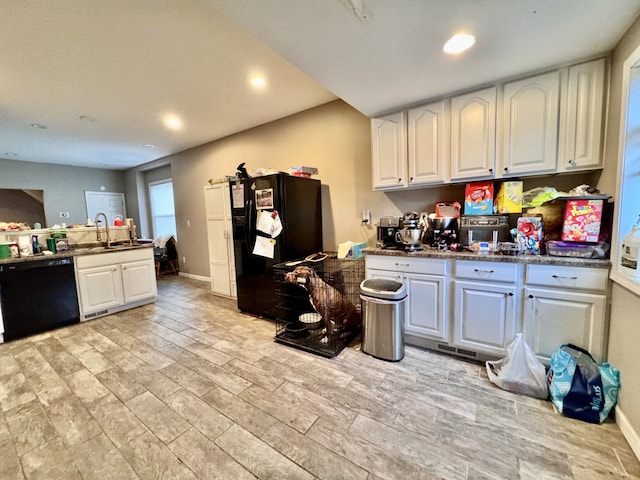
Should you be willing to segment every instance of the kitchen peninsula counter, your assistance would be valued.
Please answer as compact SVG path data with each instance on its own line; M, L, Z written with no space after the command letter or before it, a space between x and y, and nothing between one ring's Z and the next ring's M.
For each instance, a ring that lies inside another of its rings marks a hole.
M362 251L367 255L377 255L392 256L412 258L429 258L463 260L510 263L566 266L605 268L609 268L611 264L610 259L584 258L555 256L545 255L514 255L488 254L481 254L470 252L439 251L430 247L426 247L421 251L408 252L401 250L386 249L369 247Z
M139 249L152 248L154 244L148 243L149 244L127 245L119 245L107 248L92 246L81 246L82 244L75 246L70 246L69 250L50 254L41 254L17 257L12 257L0 259L0 265L24 262L42 261L65 258L72 258L77 256L103 254L113 253Z

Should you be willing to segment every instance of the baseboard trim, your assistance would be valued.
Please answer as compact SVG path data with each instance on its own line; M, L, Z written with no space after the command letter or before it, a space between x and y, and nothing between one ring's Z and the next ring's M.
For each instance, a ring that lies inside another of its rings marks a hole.
M179 275L187 278L200 281L209 282L211 281L209 277L205 277L203 276L180 272Z
M628 442L636 457L640 460L640 437L628 420L626 416L622 410L616 405L615 412L615 416L616 422L627 441Z

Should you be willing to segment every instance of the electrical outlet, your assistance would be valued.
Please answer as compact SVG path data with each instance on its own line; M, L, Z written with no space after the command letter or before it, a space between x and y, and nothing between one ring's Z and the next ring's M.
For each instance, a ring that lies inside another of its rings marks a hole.
M186 264L186 256L182 256L182 260L183 264Z
M365 224L371 224L371 211L369 210L363 210L362 213L362 223Z
M60 217L63 218L68 218L70 215L70 213L68 212L60 212Z
M186 220L186 226L189 227L191 226L191 224L190 220Z

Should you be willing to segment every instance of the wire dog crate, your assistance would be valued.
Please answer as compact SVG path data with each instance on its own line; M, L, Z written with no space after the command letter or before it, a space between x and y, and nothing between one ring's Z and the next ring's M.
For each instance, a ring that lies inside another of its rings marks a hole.
M294 265L290 262L274 265L275 302L276 306L276 333L275 340L280 343L295 347L327 357L332 357L340 353L361 331L361 304L359 294L359 287L365 275L364 259L352 260L338 259L334 253L319 261L303 260ZM314 314L311 322L304 322L300 320L302 314Z

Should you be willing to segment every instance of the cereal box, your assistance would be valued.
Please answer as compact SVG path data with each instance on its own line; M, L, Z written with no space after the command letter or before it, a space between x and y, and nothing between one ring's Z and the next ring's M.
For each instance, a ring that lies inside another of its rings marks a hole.
M572 200L567 200L565 211L562 235L562 241L587 242L598 242L600 236L601 220L603 209L603 200L599 199L595 200L591 199L576 199Z
M494 189L493 182L473 182L466 185L465 196L464 215L489 215L493 214L493 203Z
M514 213L522 213L523 181L507 181L502 183L496 198L497 213L501 214Z
M542 216L525 216L517 218L516 243L518 244L519 250L525 254L532 255L540 255L542 242L544 236Z

